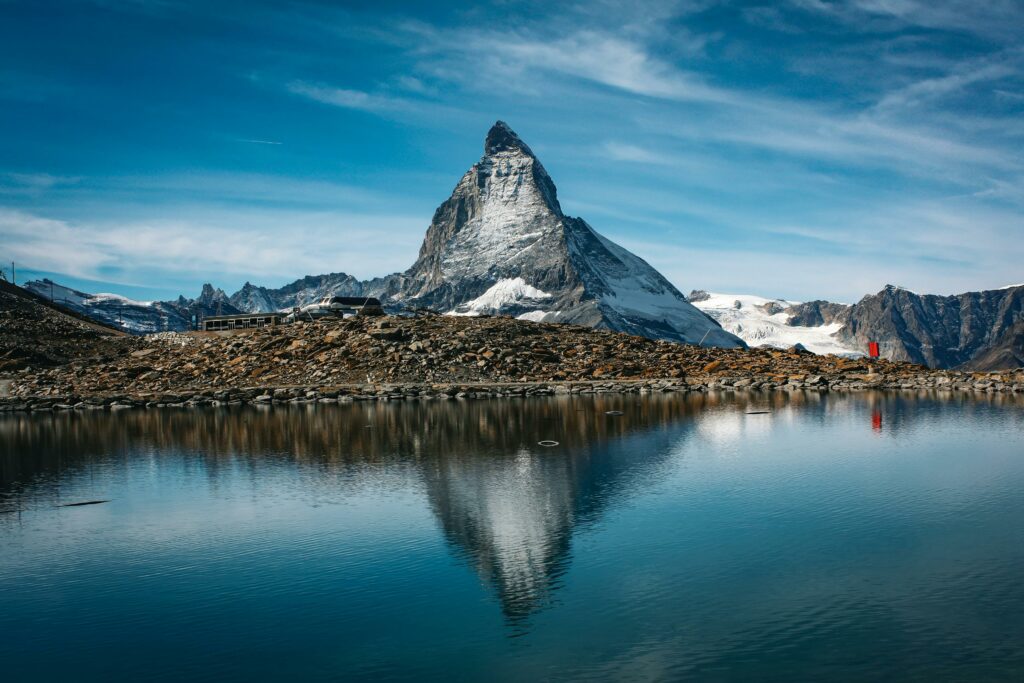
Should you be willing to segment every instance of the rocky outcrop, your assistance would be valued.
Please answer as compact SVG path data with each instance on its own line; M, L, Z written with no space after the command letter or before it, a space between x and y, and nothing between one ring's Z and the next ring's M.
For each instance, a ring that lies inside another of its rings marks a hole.
M880 293L867 296L851 308L844 325L837 334L839 338L863 348L871 341L879 341L882 357L892 360L913 362L931 367L1003 367L1024 355L1017 330L1024 317L1024 286L946 296L922 295L888 284Z
M795 326L813 327L817 326L830 325L837 322L845 323L851 309L851 305L818 300L793 305L787 309L788 317L788 324Z

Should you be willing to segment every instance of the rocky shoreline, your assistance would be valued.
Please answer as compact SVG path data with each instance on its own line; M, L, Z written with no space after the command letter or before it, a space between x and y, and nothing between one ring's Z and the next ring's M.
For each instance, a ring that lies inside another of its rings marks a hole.
M286 387L271 386L225 389L221 391L178 394L162 393L114 394L86 396L11 397L0 399L0 412L83 410L115 410L129 408L178 408L206 406L324 404L370 401L520 398L563 395L681 393L690 392L831 392L898 391L930 395L973 394L1024 394L1024 383L1006 384L1001 377L977 379L960 372L963 376L910 380L868 376L858 380L839 379L814 376L803 379L789 379L782 383L748 378L706 378L684 381L677 379L646 380L501 383L421 384L412 383L363 385Z
M813 354L797 349L726 349L691 346L572 325L527 322L505 317L426 316L347 319L227 332L169 333L114 340L104 354L43 368L23 367L8 375L0 412L173 407L211 405L263 405L423 399L469 399L576 394L735 391L851 391L888 390L985 394L1024 394L1024 370L987 373L930 369L917 365Z

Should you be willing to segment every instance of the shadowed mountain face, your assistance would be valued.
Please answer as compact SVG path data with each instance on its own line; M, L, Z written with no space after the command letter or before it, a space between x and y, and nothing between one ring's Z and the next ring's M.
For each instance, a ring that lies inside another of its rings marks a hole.
M932 367L949 368L961 366L979 370L992 370L1020 367L1024 358L1024 337L1021 333L1021 325L1024 321L1024 286L946 296L922 295L890 285L877 294L867 296L851 308L837 336L862 348L870 341L881 341L881 353L886 359L911 362Z

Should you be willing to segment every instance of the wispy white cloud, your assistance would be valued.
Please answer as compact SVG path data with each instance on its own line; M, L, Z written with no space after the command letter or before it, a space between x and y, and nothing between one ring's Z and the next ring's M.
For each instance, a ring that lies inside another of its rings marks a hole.
M408 102L400 98L383 95L373 94L359 90L309 83L302 81L292 81L285 86L289 92L326 104L346 108L370 111L390 110L407 106Z
M971 86L980 83L996 83L1003 79L1018 75L1022 72L1020 61L1021 53L1017 51L994 58L990 57L958 64L948 73L935 77L919 80L886 94L875 106L875 111L886 113L898 112L928 104L939 98L962 93Z
M975 84L994 83L1021 72L1016 51L963 64L952 63L945 75L916 79L885 92L879 101L858 106L817 103L769 91L716 84L703 75L654 56L654 47L642 33L629 37L586 28L570 30L553 39L541 32L518 28L501 31L464 28L444 30L418 24L403 28L414 43L419 68L438 78L499 97L511 91L539 99L560 88L590 84L607 89L606 99L593 104L638 113L649 135L728 144L737 148L768 150L779 155L858 166L884 166L890 170L944 181L978 178L978 167L1003 171L1020 169L1021 159L1003 145L962 135L968 126L986 125L990 121L968 116L944 118L925 105ZM605 147L605 155L618 161L656 163L655 156L645 155L632 143L617 141ZM651 98L652 104L636 101L635 96ZM465 63L475 64L471 71L464 68Z
M603 156L614 161L631 162L646 164L665 165L672 164L674 160L669 156L632 144L609 141L602 145L600 151Z
M1024 19L1024 6L1014 0L989 0L982 2L970 0L790 0L791 5L827 16L843 22L854 29L865 30L877 29L891 31L902 26L908 26L973 34L995 40L1008 40L1019 38L1019 27ZM888 19L892 24L872 24L869 19Z
M524 31L493 31L470 29L441 30L417 24L405 26L422 42L415 48L427 58L419 65L440 78L455 79L478 78L484 71L486 83L501 83L529 91L537 75L574 78L636 95L683 101L726 101L731 96L727 91L710 86L694 73L684 71L650 53L641 41L597 30L576 30L554 39ZM475 66L471 71L465 69L466 54Z
M343 270L359 277L371 277L403 269L413 262L424 228L422 217L381 214L363 215L334 212L287 211L207 211L195 218L80 222L64 221L10 208L0 208L0 234L4 235L6 257L33 269L69 274L80 278L109 279L112 272L124 281L158 281L192 274L195 278L224 279L251 278L262 281L289 279L307 274Z
M0 194L18 194L39 195L53 188L74 185L82 181L80 177L54 175L46 173L24 173L11 172L7 173L0 173Z

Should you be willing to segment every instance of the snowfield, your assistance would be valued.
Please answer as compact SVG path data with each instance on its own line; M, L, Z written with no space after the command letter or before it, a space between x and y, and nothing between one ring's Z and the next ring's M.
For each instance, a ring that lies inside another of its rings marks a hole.
M448 314L455 315L465 315L472 316L498 312L505 307L519 304L525 300L536 300L552 298L550 294L527 284L522 277L499 280L481 295L459 306ZM544 311L534 311L533 315Z
M751 295L709 293L709 298L702 301L692 301L693 305L717 320L726 330L740 337L751 346L765 346L777 348L788 348L798 343L816 354L832 354L844 356L862 356L863 352L840 343L833 335L843 326L839 323L813 327L788 325L790 315L787 309L801 302L772 299Z

